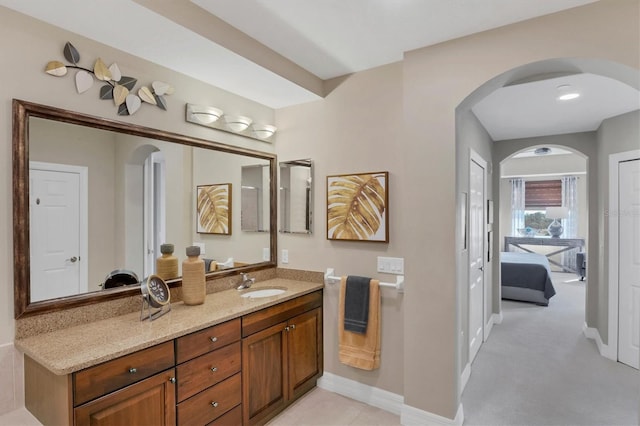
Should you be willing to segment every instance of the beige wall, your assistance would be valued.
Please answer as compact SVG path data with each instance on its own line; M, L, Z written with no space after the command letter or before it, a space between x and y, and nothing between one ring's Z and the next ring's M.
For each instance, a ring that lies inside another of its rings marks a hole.
M314 162L314 215L313 234L279 234L278 248L289 250L289 264L281 267L322 271L329 267L335 268L336 275L353 275L372 276L385 281L395 281L394 275L376 273L377 256L405 257L407 243L400 234L400 229L406 226L419 228L423 225L405 223L402 199L405 192L402 181L405 172L402 165L402 67L400 62L349 76L324 100L278 110L276 118L279 130L277 146L279 161L311 158ZM326 235L326 175L377 171L389 171L389 199L390 243L328 241ZM408 296L399 295L391 289L382 289L382 320L381 369L369 372L339 364L337 354L337 331L338 285L331 285L326 288L324 297L325 371L402 395L404 362L403 343L404 306ZM420 284L416 278L406 286L412 287Z

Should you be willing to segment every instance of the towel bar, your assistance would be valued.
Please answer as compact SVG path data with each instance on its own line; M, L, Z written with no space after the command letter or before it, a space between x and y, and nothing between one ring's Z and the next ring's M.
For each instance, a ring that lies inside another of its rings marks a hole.
M391 287L396 289L400 293L404 293L404 277L405 276L401 275L396 277L396 283L379 282L380 287ZM335 272L334 268L327 268L327 269L324 275L324 280L325 284L333 284L341 281L341 277L335 276Z

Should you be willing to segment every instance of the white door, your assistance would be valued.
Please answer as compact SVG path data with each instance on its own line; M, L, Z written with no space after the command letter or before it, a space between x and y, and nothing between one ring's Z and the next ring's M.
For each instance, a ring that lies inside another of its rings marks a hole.
M472 160L470 164L469 215L469 363L473 362L483 341L484 295L484 256L485 214L484 210L485 202L484 186L485 182L485 170L481 165Z
M640 326L640 160L619 163L619 192L618 196L619 232L619 305L618 313L619 319L618 360L635 368L639 368Z
M84 215L81 203L81 194L87 169L77 167L31 162L29 171L30 181L30 302L78 294L87 291L86 258L82 221Z
M144 233L145 251L143 272L144 278L155 273L155 265L156 259L160 254L160 246L166 242L165 229L166 229L165 200L165 162L162 152L158 151L151 153L146 159L143 167L144 179Z

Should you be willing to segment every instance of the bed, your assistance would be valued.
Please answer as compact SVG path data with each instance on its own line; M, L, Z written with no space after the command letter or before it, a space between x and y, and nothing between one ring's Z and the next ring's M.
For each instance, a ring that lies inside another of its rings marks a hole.
M549 300L556 293L551 280L551 275L550 266L547 258L543 255L534 253L502 252L500 257L501 269L501 279L502 299L506 299L529 302L544 306L548 306Z

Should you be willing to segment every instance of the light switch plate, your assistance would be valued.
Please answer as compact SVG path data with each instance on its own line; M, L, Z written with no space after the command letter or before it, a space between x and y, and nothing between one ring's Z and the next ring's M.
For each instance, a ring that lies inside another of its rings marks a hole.
M263 261L270 261L270 249L268 248L263 248Z
M284 264L288 264L289 261L288 256L288 250L286 249L282 249L282 251L281 262Z
M384 257L377 257L377 271L382 273L386 273L400 275L404 275L404 258Z

